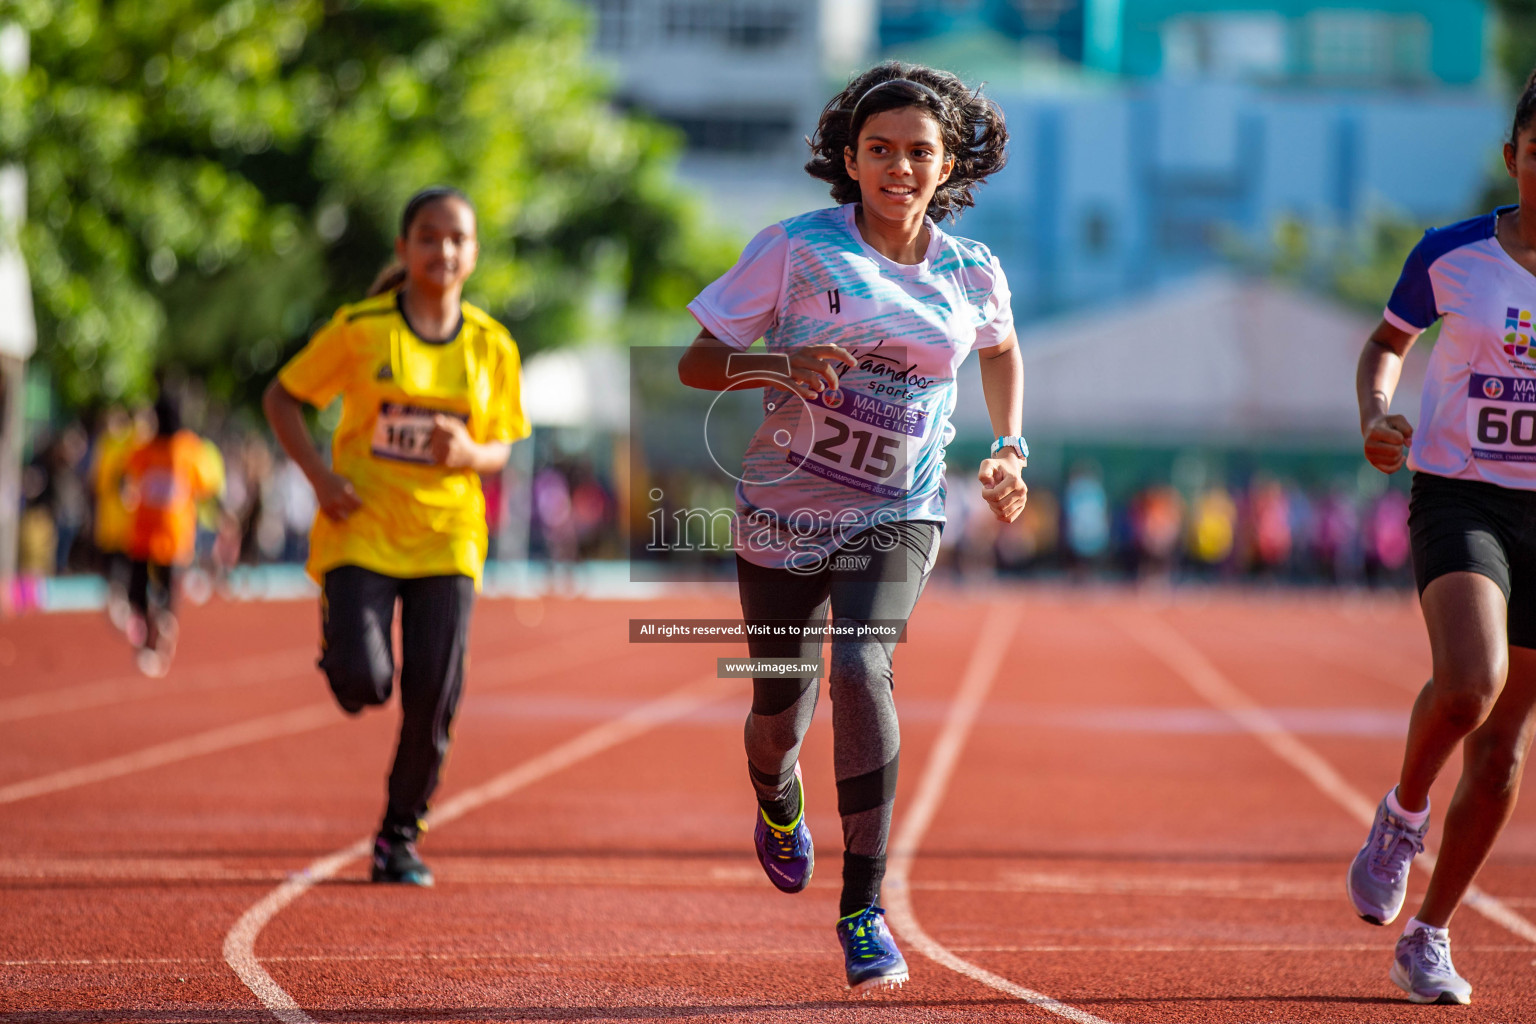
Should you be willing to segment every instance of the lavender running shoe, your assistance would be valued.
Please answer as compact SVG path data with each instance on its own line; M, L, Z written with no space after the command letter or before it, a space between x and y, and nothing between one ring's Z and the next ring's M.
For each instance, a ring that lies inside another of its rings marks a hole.
M759 807L754 833L754 840L758 859L769 879L779 890L788 893L796 893L805 889L811 879L814 866L814 849L811 835L804 819L805 802L801 783L800 811L791 823L782 826L770 821L765 813ZM797 783L802 778L797 761L795 769Z
M1401 937L1396 946L1394 962L1390 974L1391 980L1406 992L1411 1002L1465 1005L1470 1003L1471 985L1458 975L1452 963L1448 932L1422 928L1412 934Z
M1379 805L1368 837L1349 868L1346 878L1346 888L1355 911L1363 919L1378 926L1388 924L1398 916L1405 900L1410 865L1414 856L1422 851L1429 821L1417 829L1391 812L1384 797Z

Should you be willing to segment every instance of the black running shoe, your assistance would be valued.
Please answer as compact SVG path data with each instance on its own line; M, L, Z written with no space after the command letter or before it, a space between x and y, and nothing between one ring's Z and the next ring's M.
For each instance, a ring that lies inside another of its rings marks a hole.
M434 877L430 869L422 862L417 853L414 841L401 838L390 838L380 835L375 842L373 854L371 878L373 882L412 885L429 888L434 885Z

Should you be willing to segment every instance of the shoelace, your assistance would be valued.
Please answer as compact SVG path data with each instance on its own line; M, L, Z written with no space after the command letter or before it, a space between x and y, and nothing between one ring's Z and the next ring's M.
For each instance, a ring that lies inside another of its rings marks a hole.
M771 851L776 858L783 860L794 859L799 853L797 838L797 830L783 831L769 823L768 828L770 839Z
M853 954L856 958L866 960L877 959L887 952L879 938L877 927L882 911L877 908L872 908L854 921L851 929Z
M1448 941L1440 941L1426 930L1421 930L1414 935L1420 956L1431 967L1445 973L1455 973L1450 958Z
M1373 873L1383 879L1395 881L1406 871L1411 861L1423 848L1423 836L1419 831L1401 823L1396 823L1392 817L1385 817L1381 825L1381 838L1377 845L1372 861Z

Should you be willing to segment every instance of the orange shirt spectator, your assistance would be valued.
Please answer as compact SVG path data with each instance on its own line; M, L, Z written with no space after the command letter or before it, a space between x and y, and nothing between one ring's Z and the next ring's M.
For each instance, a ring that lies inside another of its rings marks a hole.
M125 502L130 512L127 552L132 559L163 565L185 565L191 562L194 549L198 502L213 494L218 484L208 466L202 439L190 430L158 435L134 451L125 467Z

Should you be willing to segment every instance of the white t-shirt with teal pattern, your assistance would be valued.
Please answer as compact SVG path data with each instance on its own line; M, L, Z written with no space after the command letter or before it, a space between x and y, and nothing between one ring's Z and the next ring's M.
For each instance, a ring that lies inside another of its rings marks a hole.
M983 244L949 235L928 220L930 242L921 263L907 266L888 259L862 241L855 224L856 203L790 218L754 236L733 268L702 291L687 307L704 328L731 347L745 350L762 337L768 353L787 354L812 345L837 344L858 359L857 369L840 368L839 388L808 401L772 384L763 387L764 420L747 447L737 488L737 551L747 560L766 567L804 568L869 526L887 520L944 520L944 453L952 437L957 370L972 348L990 348L1005 341L1013 329L1009 290L1001 266Z

